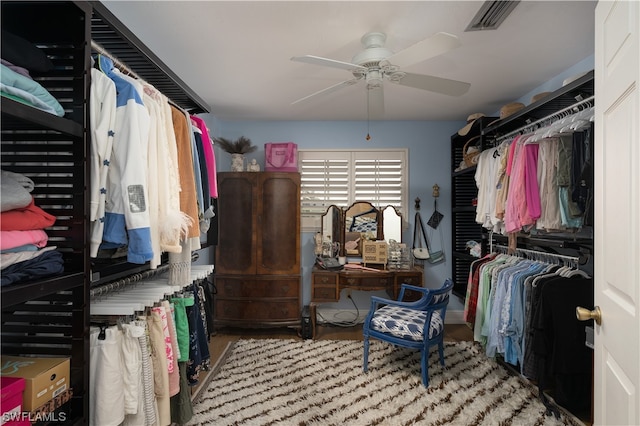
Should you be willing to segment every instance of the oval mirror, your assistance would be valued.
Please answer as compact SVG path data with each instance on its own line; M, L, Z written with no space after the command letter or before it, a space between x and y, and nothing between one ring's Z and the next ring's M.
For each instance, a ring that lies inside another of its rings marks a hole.
M383 231L383 235L384 239L388 244L392 239L399 243L403 242L402 241L402 216L398 212L394 206L389 205L384 208L382 213Z
M361 256L360 242L364 239L377 240L380 233L378 221L379 217L379 211L369 202L362 201L353 203L345 212L344 219L344 248L347 256Z
M341 209L334 205L327 207L327 211L323 214L321 224L321 234L323 238L328 238L333 243L339 243L342 247L342 226Z

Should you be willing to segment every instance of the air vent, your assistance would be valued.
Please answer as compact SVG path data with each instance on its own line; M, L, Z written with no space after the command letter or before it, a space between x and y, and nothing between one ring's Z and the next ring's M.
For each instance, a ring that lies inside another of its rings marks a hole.
M520 0L513 0L509 1L485 1L473 19L467 27L465 31L470 31L493 30L497 29L518 4Z

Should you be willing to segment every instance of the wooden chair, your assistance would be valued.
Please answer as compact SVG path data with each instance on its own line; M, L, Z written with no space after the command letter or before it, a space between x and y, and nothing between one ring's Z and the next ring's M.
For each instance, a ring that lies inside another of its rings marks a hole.
M426 388L429 382L428 369L429 348L437 344L441 366L445 366L443 341L444 333L445 314L453 284L452 279L447 279L440 289L429 289L402 283L398 300L387 299L375 296L371 297L371 309L363 324L364 347L364 357L363 366L364 372L368 372L369 339L374 338L399 346L416 349L421 351L422 382ZM419 300L411 302L402 302L403 297L406 290L423 293Z

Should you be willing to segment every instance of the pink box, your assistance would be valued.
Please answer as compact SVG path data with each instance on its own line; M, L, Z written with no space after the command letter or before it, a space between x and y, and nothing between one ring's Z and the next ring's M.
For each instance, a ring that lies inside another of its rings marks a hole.
M269 142L265 144L265 171L278 172L298 172L298 167L297 144L290 142Z
M25 379L17 377L1 377L1 398L2 420L1 422L3 426L15 426L30 425L29 419L27 415L23 415L23 408L22 404L23 400L23 393L25 386Z

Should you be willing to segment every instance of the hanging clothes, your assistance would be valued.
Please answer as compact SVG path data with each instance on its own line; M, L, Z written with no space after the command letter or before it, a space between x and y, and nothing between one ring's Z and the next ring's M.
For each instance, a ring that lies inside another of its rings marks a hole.
M578 321L575 315L575 306L593 307L593 280L584 273L576 269L510 255L499 254L477 260L469 275L478 276L477 307L474 328L474 339L483 345L488 357L500 356L504 361L517 367L524 376L538 383L541 397L546 402L543 391L551 391L556 403L574 412L590 412L591 406L592 350L586 346L586 323ZM473 297L474 292L470 291L468 296ZM476 278L470 277L471 282L475 282ZM469 301L469 307L475 302Z
M205 160L207 168L207 175L209 190L209 196L212 198L217 198L218 194L216 173L215 154L213 147L213 143L209 133L209 130L204 120L196 116L191 116L191 119L196 127L201 131Z
M103 241L114 247L128 246L127 260L132 263L142 264L152 259L153 253L151 245L149 213L147 206L148 194L146 168L140 167L139 162L147 158L147 144L149 129L149 115L142 101L142 90L132 80L115 68L111 59L99 54L98 61L101 71L114 81L117 91L116 116L111 158L108 175L107 196Z
M91 164L90 171L90 208L89 219L91 224L90 237L90 257L96 258L103 236L109 165L111 161L113 139L115 134L116 104L116 90L115 83L106 74L92 67L91 72L90 101L90 118L91 139L90 160Z
M560 232L579 229L584 226L584 219L593 210L590 170L590 129L538 139L532 134L519 135L495 148L486 149L478 158L478 164L474 178L478 189L478 198L475 221L488 230L502 234L521 232Z
M188 215L191 221L187 233L186 238L198 238L200 233L199 228L199 221L193 162L191 139L189 125L187 118L184 112L171 104L172 119L175 132L177 147L178 166L180 181L180 207L181 211Z
M590 324L579 321L575 316L575 306L593 307L593 279L581 276L560 277L547 281L540 291L539 309L534 313L534 351L538 361L538 377L540 390L552 389L556 403L574 412L591 412L592 355L594 351L585 345L586 337L585 327Z

